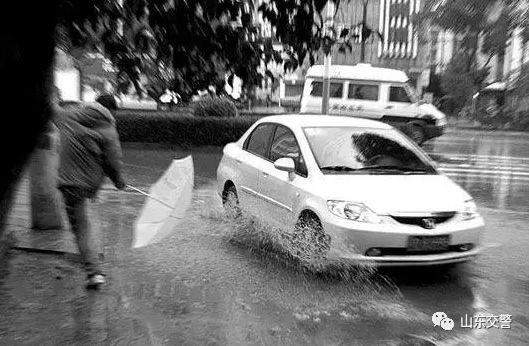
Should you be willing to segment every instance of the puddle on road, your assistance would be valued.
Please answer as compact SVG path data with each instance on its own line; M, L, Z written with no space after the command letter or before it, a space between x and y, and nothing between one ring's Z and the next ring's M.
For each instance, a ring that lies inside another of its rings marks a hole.
M109 213L103 218L109 228L113 224L115 233L109 243L114 252L108 257L116 266L114 283L119 287L123 299L135 314L144 314L147 320L158 321L160 333L173 342L188 340L200 343L220 337L219 344L269 343L276 344L329 344L352 341L361 344L389 344L394 341L407 345L412 340L423 340L411 335L424 335L438 339L447 338L432 329L430 317L404 298L401 291L391 278L368 267L349 262L331 261L326 270L315 273L303 266L293 257L289 242L279 233L247 218L237 222L225 218L216 201L196 196L185 220L178 226L173 235L159 244L130 251L132 220L141 206L141 198L125 203L119 199L107 200L106 210L119 206L121 213ZM180 331L168 330L167 323L187 326ZM201 339L201 330L210 330L207 338ZM142 307L133 309L135 300Z

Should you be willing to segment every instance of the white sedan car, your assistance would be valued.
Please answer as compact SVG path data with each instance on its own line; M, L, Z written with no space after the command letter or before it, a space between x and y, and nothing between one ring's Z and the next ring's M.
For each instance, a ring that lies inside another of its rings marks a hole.
M471 196L447 177L437 171L435 163L415 144L399 131L384 123L363 119L335 116L307 115L281 115L260 119L237 142L226 145L217 172L218 192L231 216L238 216L240 212L258 218L287 235L299 245L297 253L305 258L335 258L374 261L379 265L438 265L467 261L480 252L480 239L484 223Z

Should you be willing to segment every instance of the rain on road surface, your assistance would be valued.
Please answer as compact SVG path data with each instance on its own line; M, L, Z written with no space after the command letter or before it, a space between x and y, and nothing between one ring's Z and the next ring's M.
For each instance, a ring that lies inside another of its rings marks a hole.
M326 275L306 274L279 252L258 251L265 240L258 228L238 225L224 219L219 211L220 202L212 188L221 148L204 148L189 150L130 144L124 145L126 169L130 183L144 187L155 181L172 158L191 153L195 161L196 187L192 208L175 234L162 243L138 250L130 250L131 224L143 201L143 197L130 193L125 204L120 197L105 197L104 206L121 213L102 213L103 226L114 232L106 232L107 261L112 265L111 282L126 305L150 325L153 334L161 344L256 345L475 345L525 344L529 337L529 273L526 250L529 236L529 138L478 132L448 133L427 148L440 168L473 195L486 222L484 241L490 247L476 260L445 272L428 269L384 270L369 274L349 268ZM511 329L477 329L461 328L461 318L479 313L512 315ZM445 331L432 325L431 314L441 310L455 321L455 330Z

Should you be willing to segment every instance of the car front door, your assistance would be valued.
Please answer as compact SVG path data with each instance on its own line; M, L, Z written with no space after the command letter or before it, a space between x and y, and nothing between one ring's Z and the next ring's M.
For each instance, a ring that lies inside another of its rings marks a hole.
M262 199L258 198L258 188L259 176L262 171L264 166L267 162L268 152L275 129L275 124L269 123L262 123L257 126L248 137L245 142L239 156L235 160L239 178L237 184L238 195L241 207L245 212L258 217L263 204Z
M398 125L412 120L418 116L418 108L411 98L404 85L386 85L387 91L386 93L387 101L384 108L384 118L383 120L394 125Z
M271 225L286 231L291 231L293 227L289 227L295 222L296 215L294 215L295 206L300 195L299 187L307 177L307 170L304 159L294 133L288 128L282 125L278 125L275 131L269 153L268 160L261 171L259 179L259 194L265 203L263 212ZM296 169L295 173L289 173L275 168L274 163L277 159L287 157L292 158L295 163Z

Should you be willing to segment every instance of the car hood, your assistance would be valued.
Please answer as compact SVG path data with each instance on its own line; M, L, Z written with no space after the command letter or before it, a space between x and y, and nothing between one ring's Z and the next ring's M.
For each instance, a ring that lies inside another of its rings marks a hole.
M431 115L437 119L442 119L446 117L444 113L439 110L433 105L429 103L427 103L419 105L419 107L421 114L426 114Z
M364 203L377 214L387 214L455 211L462 210L464 202L471 199L470 195L444 175L352 175L324 175L324 182L321 186L326 188L324 194L328 200L338 200Z

